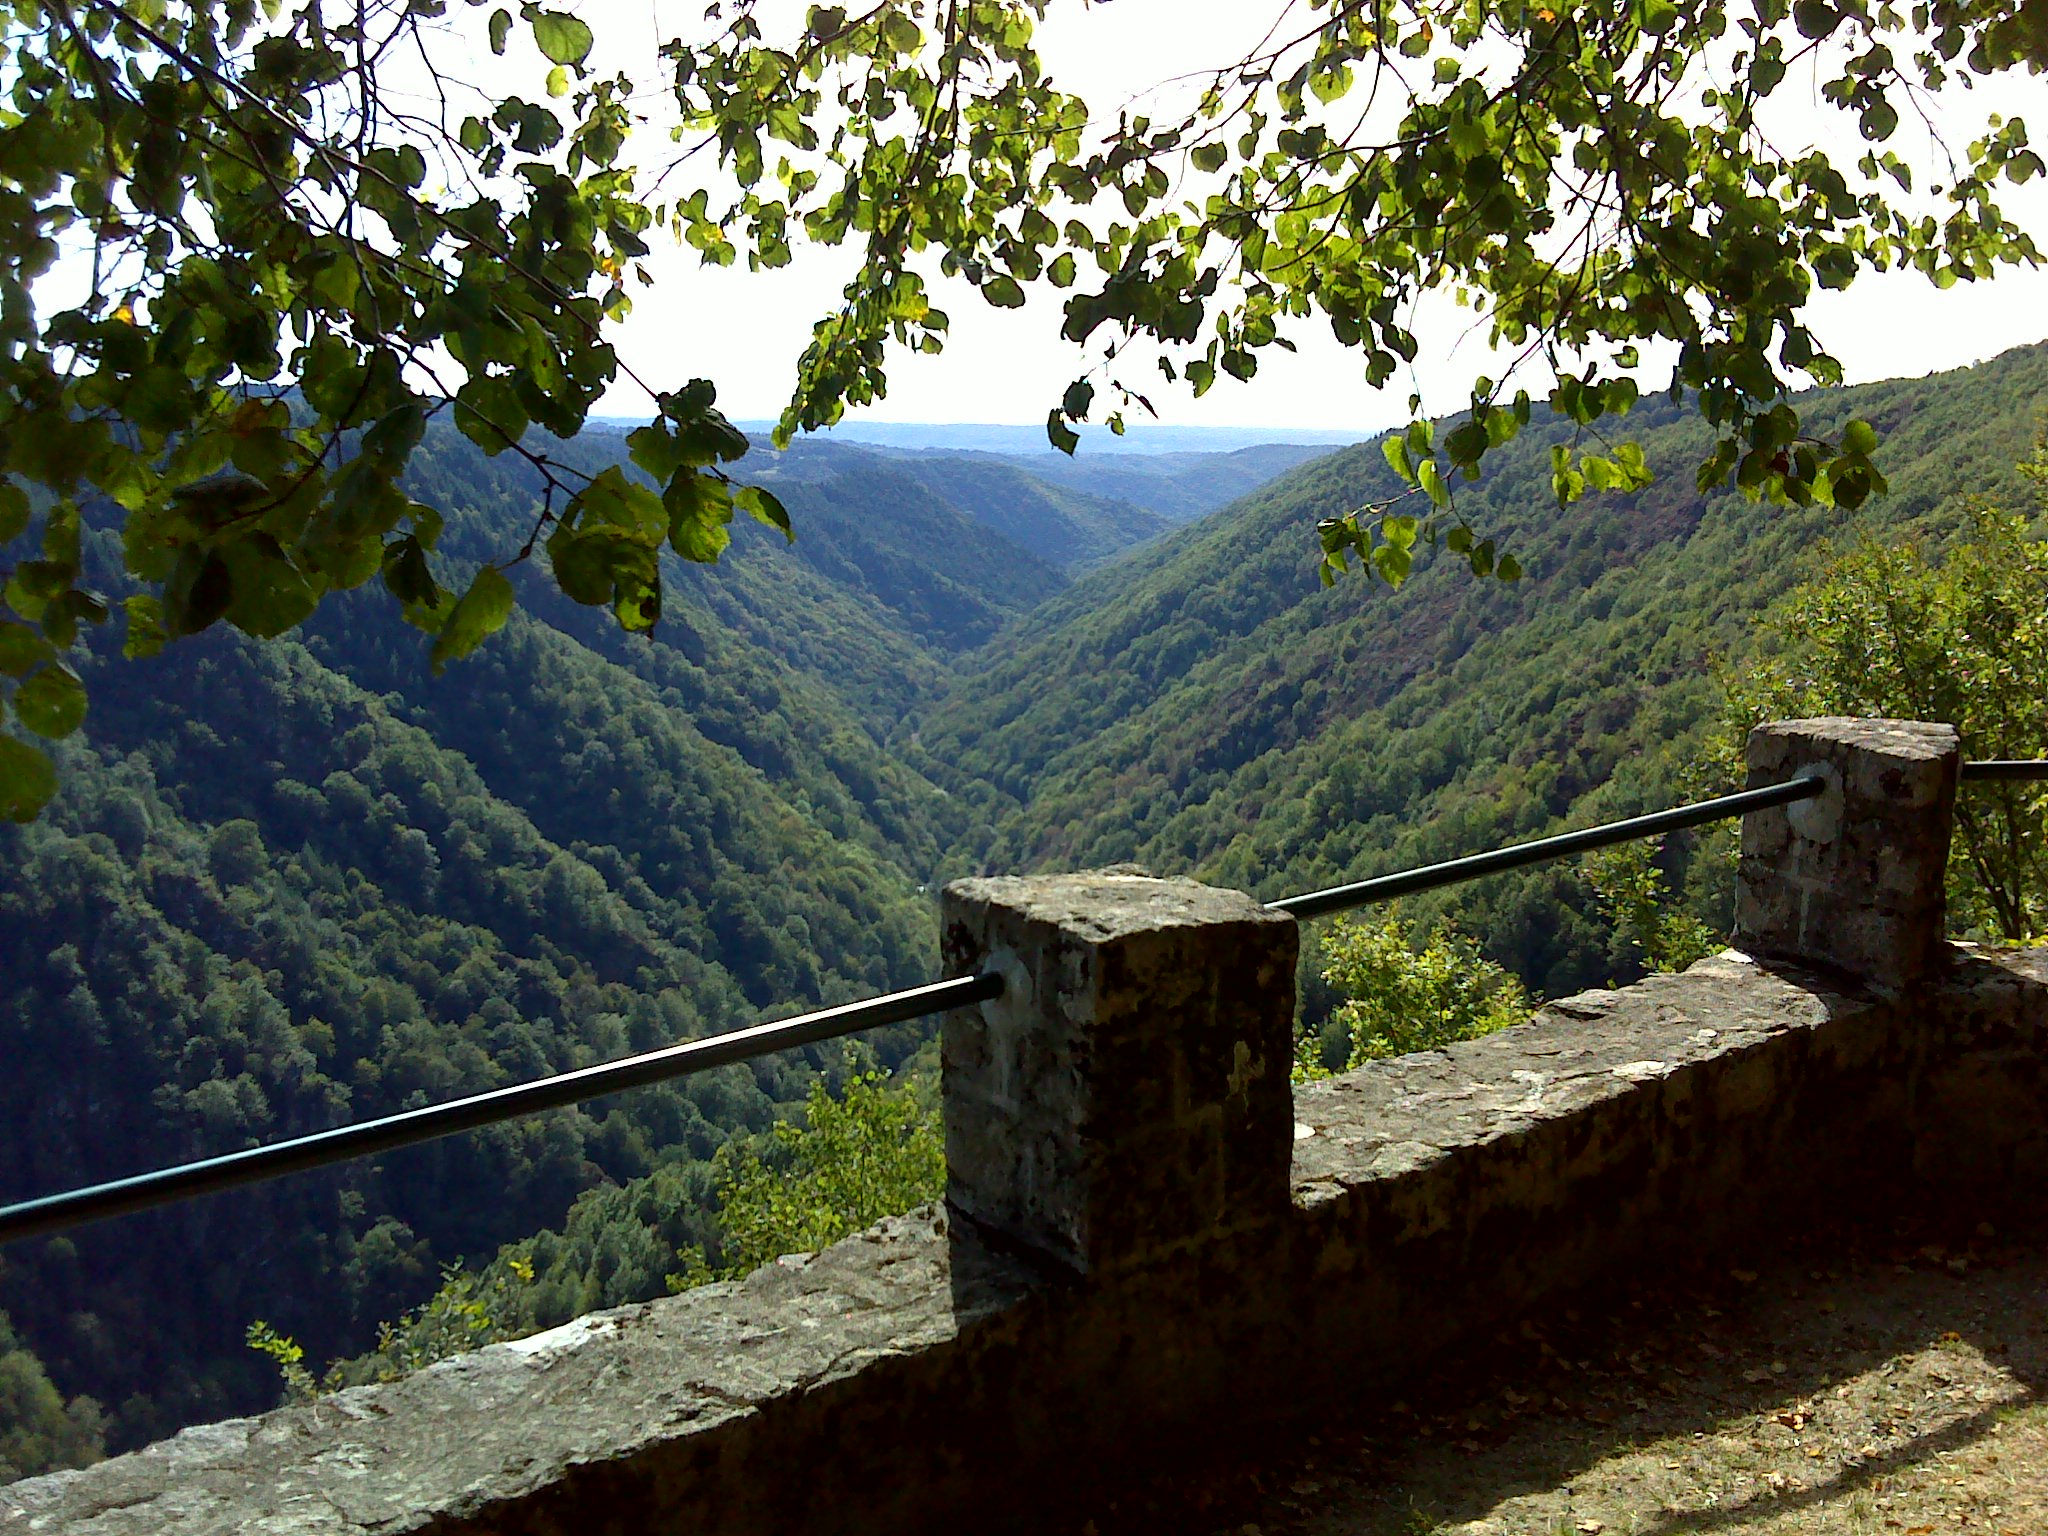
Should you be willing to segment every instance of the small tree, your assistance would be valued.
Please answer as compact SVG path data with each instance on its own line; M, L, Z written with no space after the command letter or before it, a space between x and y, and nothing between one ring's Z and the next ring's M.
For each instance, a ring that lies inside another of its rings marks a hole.
M1480 953L1476 945L1445 922L1436 925L1418 942L1414 926L1394 915L1373 922L1339 919L1323 939L1324 978L1349 999L1333 1015L1350 1039L1347 1069L1371 1060L1435 1049L1527 1021L1533 1008L1521 981ZM1320 1039L1310 1032L1297 1045L1296 1081L1326 1076Z
M14 1336L7 1314L0 1312L0 1484L52 1471L85 1466L100 1460L104 1453L105 1418L97 1402L83 1395L66 1401L51 1382L40 1360Z
M835 1099L821 1080L812 1085L802 1126L780 1121L770 1134L767 1154L733 1142L720 1152L726 1166L720 1185L723 1266L715 1271L701 1250L685 1249L683 1271L669 1280L675 1290L718 1277L739 1277L787 1253L816 1251L889 1215L899 1214L943 1195L945 1172L943 1138L931 1107L877 1070L849 1074L841 1097Z
M2048 755L2048 544L2030 536L2026 517L1981 503L1971 511L1970 535L1938 560L1917 542L1864 542L1828 566L1819 579L1795 590L1763 619L1766 649L1728 684L1732 740L1765 719L1829 715L1875 715L1951 722L1958 728L1965 758L2034 758ZM1951 910L1962 929L2021 940L2048 928L2048 789L2037 783L1978 783L1965 786L1958 798L1949 880ZM2048 494L2048 446L2022 470Z
M1655 858L1660 846L1657 841L1638 841L1590 854L1582 865L1582 874L1602 911L1619 936L1639 950L1644 968L1653 973L1679 972L1725 946L1722 937L1694 915L1675 904Z
M362 1356L334 1361L317 1378L305 1363L305 1348L261 1319L250 1323L245 1336L248 1347L271 1360L279 1372L287 1403L302 1403L347 1387L399 1380L434 1363L537 1331L530 1292L536 1275L532 1262L516 1255L504 1256L477 1272L466 1269L460 1261L444 1269L441 1285L434 1295L393 1322L379 1323L377 1346Z

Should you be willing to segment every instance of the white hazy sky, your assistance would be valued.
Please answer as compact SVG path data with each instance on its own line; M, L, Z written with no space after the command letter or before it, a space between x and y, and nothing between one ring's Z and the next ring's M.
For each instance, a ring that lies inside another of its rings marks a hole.
M776 274L701 268L694 253L661 245L650 264L658 283L635 291L636 307L620 338L624 358L650 382L698 371L718 381L722 407L738 418L773 417L785 401L792 369L816 317L831 307L850 262L845 252L813 252ZM1425 344L1415 372L1376 392L1367 388L1357 359L1314 322L1290 332L1299 354L1269 348L1249 385L1224 378L1199 402L1143 365L1130 370L1168 422L1189 425L1371 430L1406 417L1406 397L1417 386L1434 412L1462 405L1474 374L1494 372L1482 332L1467 335L1472 317L1446 300L1424 311L1417 329ZM1964 366L2048 334L2048 271L2027 271L1941 292L1913 273L1863 277L1847 293L1823 295L1811 311L1817 332L1854 382ZM963 284L935 292L952 321L951 340L941 357L896 357L887 401L852 418L904 422L1039 422L1083 364L1075 348L1059 340L1058 294L1047 287L1020 310L993 310ZM1100 118L1163 82L1237 56L1272 22L1272 5L1241 0L1055 0L1039 39L1054 82L1082 95ZM1940 126L1954 144L1978 136L1988 110L2048 121L2048 86L2026 80L1997 83L1940 103ZM1846 164L1860 152L1849 120L1800 100L1797 76L1785 86L1786 112L1775 128L1781 149L1822 138ZM2010 189L2005 208L2048 247L2048 185ZM605 0L581 7L614 46L640 47L621 33L628 6ZM695 0L652 0L643 24L688 23L698 12ZM605 413L640 414L646 406L638 391L620 388L605 400ZM1150 98L1159 111L1171 88Z

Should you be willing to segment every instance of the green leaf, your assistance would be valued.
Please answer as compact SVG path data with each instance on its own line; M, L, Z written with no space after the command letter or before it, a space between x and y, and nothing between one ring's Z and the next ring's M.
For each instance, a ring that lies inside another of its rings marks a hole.
M219 555L188 545L181 552L163 591L164 628L173 636L193 635L213 625L226 611L233 592L228 567Z
M13 701L16 714L27 729L46 738L61 739L77 729L86 714L86 693L82 682L72 670L60 662L52 662L17 687Z
M387 587L401 603L410 606L435 607L443 596L431 573L425 550L417 537L407 535L394 540L385 546L381 560L383 578Z
M1662 36L1676 26L1681 16L1680 8L1671 0L1644 0L1640 13L1640 24L1644 34L1652 36Z
M157 598L148 594L136 594L125 599L122 606L127 621L122 650L124 657L131 660L158 655L169 638L164 623L162 606Z
M19 823L32 822L56 792L57 782L54 767L49 757L38 748L8 736L0 736L0 816Z
M564 525L550 536L547 547L552 571L560 590L573 601L593 606L609 602L613 593L613 568L616 551L623 541L616 529L581 530Z
M543 11L532 16L532 28L536 43L546 58L556 65L581 65L591 51L594 41L592 29L578 18L564 13Z
M1491 444L1487 427L1477 422L1469 421L1450 431L1445 440L1445 449L1454 464L1461 466L1477 464Z
M1213 142L1196 146L1190 153L1190 159L1199 171L1214 172L1221 168L1227 159L1228 151L1225 145Z
M270 534L259 533L223 546L219 554L229 572L230 594L224 615L228 622L249 635L267 639L285 633L310 616L319 601L320 589L295 566Z
M669 517L668 534L670 544L681 558L701 563L714 562L731 541L726 527L734 513L731 487L715 477L686 471L675 476L661 498Z
M0 620L0 674L17 678L25 677L36 668L54 657L56 648L42 635L26 625Z
M494 566L486 565L477 572L466 592L453 607L431 650L430 665L436 676L442 673L449 661L470 655L491 635L504 627L514 607L514 594L509 580Z
M633 430L626 437L631 461L651 477L664 485L684 462L679 441L664 421L657 421Z
M1425 458L1416 467L1416 481L1436 506L1449 507L1451 500L1449 490L1433 458Z
M1049 442L1054 448L1070 456L1074 454L1080 443L1079 434L1069 425L1056 407L1048 414L1046 428Z
M1412 483L1415 478L1415 468L1406 439L1402 435L1390 433L1382 442L1382 454L1392 469L1403 481Z
M1013 278L1002 273L987 278L982 287L983 296L991 305L1004 308L1020 308L1026 303L1026 297L1022 288Z
M758 521L781 531L788 542L794 543L793 527L787 510L773 493L761 486L746 486L735 492L733 498L735 505L746 511Z
M1889 139L1897 128L1899 117L1897 109L1887 100L1880 98L1871 102L1863 111L1859 120L1859 130L1867 140L1878 141Z
M1843 428L1842 446L1845 452L1868 456L1876 450L1879 440L1874 429L1866 421L1852 418Z
M626 534L651 548L658 547L667 530L668 516L661 497L639 481L628 479L620 466L608 466L572 499L564 521L580 521L586 527L596 521L624 530Z
M505 51L512 22L512 17L509 11L500 7L492 13L488 24L489 44L494 55L502 55Z
M1825 0L1795 0L1792 10L1794 22L1801 35L1810 39L1825 39L1839 26L1843 18L1841 13Z
M0 545L5 545L21 535L27 528L31 510L28 497L19 485L10 480L0 480Z

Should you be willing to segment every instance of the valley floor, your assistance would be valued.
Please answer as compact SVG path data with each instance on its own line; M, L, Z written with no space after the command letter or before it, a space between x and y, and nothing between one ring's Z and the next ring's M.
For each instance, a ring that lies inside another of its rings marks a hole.
M1296 1455L1107 1516L1100 1531L1177 1528L1218 1536L1927 1536L1958 1531L2027 1536L2048 1532L2048 1239L2014 1239L1983 1225L1960 1237L1901 1231L1883 1242L1831 1240L1745 1268L1669 1282L1648 1276L1605 1316L1567 1312L1503 1345L1511 1365L1473 1370L1305 1443Z

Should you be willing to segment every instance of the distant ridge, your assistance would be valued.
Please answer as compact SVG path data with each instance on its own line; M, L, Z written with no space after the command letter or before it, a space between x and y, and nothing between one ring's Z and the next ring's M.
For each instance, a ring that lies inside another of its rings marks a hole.
M1082 425L1080 453L1147 455L1181 452L1225 452L1268 444L1347 445L1374 437L1381 427L1363 424L1355 430L1232 427L1210 428L1142 424L1120 438L1101 426ZM1015 455L1052 454L1043 425L856 422L825 429L809 436L904 451L982 451ZM768 421L742 421L737 424L751 435L765 438L775 425Z

